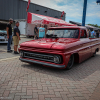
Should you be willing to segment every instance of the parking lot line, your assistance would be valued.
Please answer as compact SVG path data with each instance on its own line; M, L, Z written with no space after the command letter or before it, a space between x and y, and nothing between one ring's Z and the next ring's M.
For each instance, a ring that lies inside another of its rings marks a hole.
M19 56L15 57L13 57L4 59L0 59L0 61L4 61L14 59L19 58Z
M2 51L6 52L8 51L4 49L0 49ZM12 49L13 51L15 50L13 49Z

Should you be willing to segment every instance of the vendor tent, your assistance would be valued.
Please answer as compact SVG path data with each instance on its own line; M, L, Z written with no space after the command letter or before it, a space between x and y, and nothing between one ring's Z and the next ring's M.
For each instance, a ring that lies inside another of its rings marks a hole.
M28 12L27 17L27 23L32 24L47 24L52 25L65 26L76 26L76 25L68 23L63 20L51 17L46 16L33 13Z

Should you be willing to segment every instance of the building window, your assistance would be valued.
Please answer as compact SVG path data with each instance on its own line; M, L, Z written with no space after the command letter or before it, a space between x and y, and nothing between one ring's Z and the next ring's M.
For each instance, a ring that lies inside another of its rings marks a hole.
M38 11L40 10L35 10Z
M46 13L47 13L47 11L43 11Z

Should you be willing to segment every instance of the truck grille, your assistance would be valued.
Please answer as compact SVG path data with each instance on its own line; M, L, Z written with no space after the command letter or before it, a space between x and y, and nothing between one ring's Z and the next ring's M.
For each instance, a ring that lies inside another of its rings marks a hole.
M49 54L45 55L47 54L42 54L30 52L24 52L24 53L23 57L33 59L45 61L52 62L54 62L54 56L52 55L47 55Z

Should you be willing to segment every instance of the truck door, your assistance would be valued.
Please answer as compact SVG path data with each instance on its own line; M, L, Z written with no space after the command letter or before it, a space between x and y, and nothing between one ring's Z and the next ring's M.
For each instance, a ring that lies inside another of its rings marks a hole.
M91 44L89 38L87 38L86 30L81 30L80 38L80 42L81 41L83 45L82 46L82 59L81 60L83 61L90 57L91 55L91 50L90 46Z

